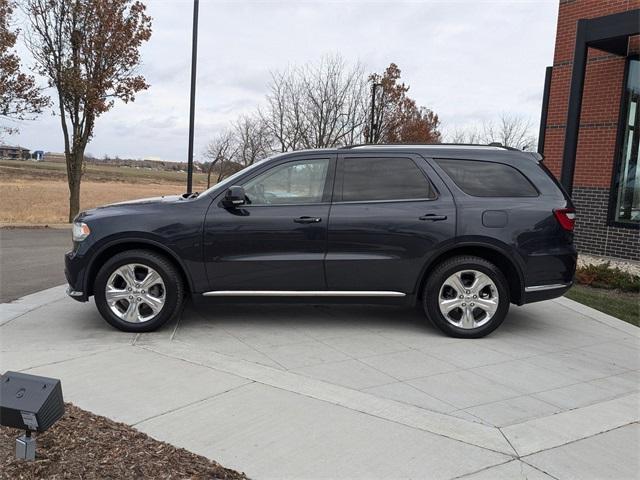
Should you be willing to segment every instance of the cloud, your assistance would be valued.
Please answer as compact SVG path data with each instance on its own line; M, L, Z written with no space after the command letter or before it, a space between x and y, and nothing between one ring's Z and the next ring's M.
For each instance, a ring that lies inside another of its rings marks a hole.
M339 53L350 63L361 62L368 71L382 71L391 61L398 64L414 98L438 113L445 129L450 130L492 118L505 111L531 118L535 128L539 113L545 66L552 62L558 2L464 1L303 1L285 0L245 1L200 1L199 41L196 109L195 152L202 152L213 134L227 126L240 115L263 103L271 71L284 69L291 65L317 61L324 53ZM97 120L94 138L87 149L96 155L147 157L186 160L189 102L192 1L148 0L148 9L154 20L152 39L143 47L141 72L151 84L150 90L139 93L134 103L120 104ZM43 115L38 121L24 123L20 134L10 140L31 148L58 151L63 149L59 118Z

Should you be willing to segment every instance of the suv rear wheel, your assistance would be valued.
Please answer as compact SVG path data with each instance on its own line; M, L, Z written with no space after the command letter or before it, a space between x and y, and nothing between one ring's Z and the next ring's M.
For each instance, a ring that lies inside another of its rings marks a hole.
M508 284L502 272L492 263L479 257L469 256L456 256L438 265L427 281L422 296L425 313L434 325L450 336L462 338L477 338L485 336L497 328L504 320L508 311L510 302Z
M94 286L95 303L103 318L114 327L127 332L146 332L155 330L179 314L183 303L184 289L181 276L172 263L162 256L146 250L132 250L120 253L109 259L99 270Z

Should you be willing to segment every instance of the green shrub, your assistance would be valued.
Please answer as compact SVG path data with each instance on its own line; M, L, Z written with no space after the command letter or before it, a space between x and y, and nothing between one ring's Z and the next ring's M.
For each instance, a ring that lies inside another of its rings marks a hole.
M611 289L616 289L627 292L640 292L640 275L635 275L624 271L616 267L611 267L610 263L606 262L598 265L590 264L577 268L576 275L577 283L598 288Z

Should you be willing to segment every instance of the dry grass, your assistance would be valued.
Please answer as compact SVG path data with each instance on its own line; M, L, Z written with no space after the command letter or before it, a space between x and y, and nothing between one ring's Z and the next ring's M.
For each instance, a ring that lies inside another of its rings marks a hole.
M64 165L29 162L0 161L0 223L17 224L27 223L40 224L67 223L69 195ZM157 171L105 166L95 167L90 165L85 173L81 188L81 209L87 209L106 204L133 199L172 194L184 194L186 174L182 173ZM205 177L201 174L194 176L194 189L202 191Z
M1 190L2 202L0 202L0 223L32 223L36 224L59 223L66 223L68 214L68 188L66 183L62 181L22 181L8 183L2 182ZM170 194L184 193L185 185L151 184L139 184L115 182L83 182L81 188L81 210L120 201Z

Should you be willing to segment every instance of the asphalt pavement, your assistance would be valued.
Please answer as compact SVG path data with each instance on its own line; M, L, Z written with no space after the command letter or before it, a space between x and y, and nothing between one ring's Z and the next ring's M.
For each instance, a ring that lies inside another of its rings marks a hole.
M64 268L64 253L70 250L72 242L70 229L64 228L2 228L0 232L0 303L10 302L25 295L65 283Z

